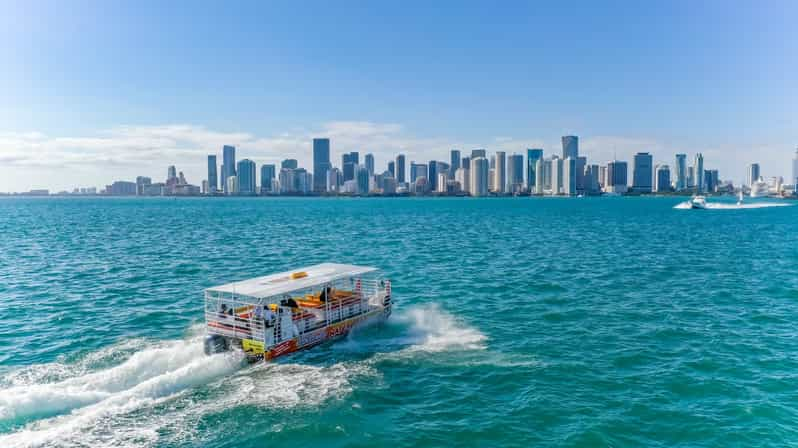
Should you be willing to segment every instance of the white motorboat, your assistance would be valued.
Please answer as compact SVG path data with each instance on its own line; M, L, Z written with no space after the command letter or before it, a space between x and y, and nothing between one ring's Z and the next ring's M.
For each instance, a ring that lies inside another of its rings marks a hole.
M706 209L707 207L706 199L704 196L700 195L696 195L691 198L689 202L691 208L696 209Z

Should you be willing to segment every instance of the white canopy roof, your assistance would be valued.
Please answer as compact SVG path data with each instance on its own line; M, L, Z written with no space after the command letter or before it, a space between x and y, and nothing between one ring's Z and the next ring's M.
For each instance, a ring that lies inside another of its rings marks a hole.
M376 271L376 268L371 267L331 263L324 263L316 265L300 268L290 271L278 273L209 288L205 291L225 293L234 293L238 295L256 298L264 298L286 294L294 291L325 284L337 279L357 276ZM308 275L297 279L291 279L291 273L304 272Z

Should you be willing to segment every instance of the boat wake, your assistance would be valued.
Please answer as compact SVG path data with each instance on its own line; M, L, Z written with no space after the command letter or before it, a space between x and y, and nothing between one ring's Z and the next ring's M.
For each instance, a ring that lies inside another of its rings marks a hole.
M755 209L777 207L783 207L793 205L788 203L764 202L745 203L739 204L735 203L707 202L705 210L730 210L751 209ZM672 208L677 209L692 209L692 205L687 201L676 205Z
M253 407L269 410L319 405L327 400L343 398L353 390L353 382L359 378L379 376L378 363L386 359L409 359L424 354L439 354L445 351L481 350L485 348L486 336L433 306L411 308L396 317L394 325L402 330L384 346L365 347L374 355L367 358L324 365L303 362L302 358L247 366L241 354L231 353L204 356L202 326L194 327L186 339L159 342L130 340L90 354L75 362L42 364L7 373L0 378L0 446L6 448L46 446L153 446L174 441L194 440L197 424L203 417L241 407ZM332 349L359 347L371 343L354 338L332 345Z

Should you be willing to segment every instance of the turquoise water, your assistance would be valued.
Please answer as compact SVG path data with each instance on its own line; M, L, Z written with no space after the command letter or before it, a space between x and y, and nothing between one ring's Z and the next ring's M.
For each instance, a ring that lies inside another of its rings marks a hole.
M505 199L10 199L0 200L0 446L293 446L714 446L781 446L798 444L798 207L698 211L674 209L677 198ZM396 310L387 325L364 329L346 339L271 364L244 366L236 355L202 356L202 291L205 287L324 261L377 265L392 279Z

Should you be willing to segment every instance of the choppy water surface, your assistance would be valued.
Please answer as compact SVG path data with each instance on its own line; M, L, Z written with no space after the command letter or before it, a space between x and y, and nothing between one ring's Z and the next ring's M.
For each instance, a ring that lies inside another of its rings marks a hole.
M798 207L746 208L719 213L673 209L682 200L655 198L553 199L106 199L10 199L0 201L0 446L326 446L781 446L798 444ZM348 339L270 364L246 367L236 355L202 355L202 291L204 287L325 261L375 265L384 269L392 280L397 310L387 325L363 329Z

